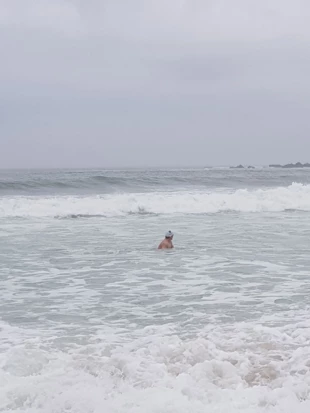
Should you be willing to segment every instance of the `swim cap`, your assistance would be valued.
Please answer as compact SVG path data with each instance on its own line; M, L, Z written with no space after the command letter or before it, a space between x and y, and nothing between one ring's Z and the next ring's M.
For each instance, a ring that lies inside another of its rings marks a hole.
M173 233L172 231L168 231L165 236L166 238L170 238L175 235Z

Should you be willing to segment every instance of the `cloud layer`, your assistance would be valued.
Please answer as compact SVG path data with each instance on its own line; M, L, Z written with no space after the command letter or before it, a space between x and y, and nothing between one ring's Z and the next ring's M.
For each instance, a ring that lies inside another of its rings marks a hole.
M130 2L91 0L87 2L80 0L0 0L0 46L2 53L0 72L0 139L3 144L0 161L2 167L169 166L245 163L265 164L270 162L307 161L306 152L310 150L309 127L307 119L310 97L308 75L310 68L309 39L310 4L303 0L294 1L210 0L176 1L134 0Z

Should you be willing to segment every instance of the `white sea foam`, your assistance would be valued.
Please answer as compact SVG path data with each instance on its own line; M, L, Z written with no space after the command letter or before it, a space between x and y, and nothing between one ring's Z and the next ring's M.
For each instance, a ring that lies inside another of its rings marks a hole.
M310 384L309 259L308 237L310 229L306 214L227 214L203 216L193 214L222 211L282 211L286 209L310 210L310 188L295 184L288 187L251 191L176 192L77 197L1 197L0 202L0 288L2 292L0 307L0 412L7 413L310 413ZM72 215L92 215L123 216L119 219L92 220L4 219L16 216L33 217L65 217ZM168 254L155 249L162 233L171 227L176 233L176 249ZM142 217L130 213L152 213L169 215ZM189 215L174 216L175 212Z
M297 210L310 211L310 185L304 185L295 183L288 187L281 187L270 189L247 190L204 192L160 192L115 194L79 197L75 196L40 197L3 197L0 201L0 217L39 217L92 216L120 216L130 214L141 214L145 213L156 214L196 214L213 213L229 211L246 212L262 212L266 211L277 212L288 210Z
M130 341L111 343L104 327L96 335L89 337L88 345L82 347L76 346L68 351L54 348L51 339L35 337L37 333L1 324L2 336L9 333L6 349L2 345L0 357L0 383L1 387L0 408L1 412L62 413L122 413L167 412L171 413L208 412L235 413L239 412L252 413L308 413L310 408L309 394L310 390L310 326L308 321L293 325L287 325L281 328L267 327L261 324L237 324L224 327L211 326L196 337L185 339L167 327L149 327L136 332Z

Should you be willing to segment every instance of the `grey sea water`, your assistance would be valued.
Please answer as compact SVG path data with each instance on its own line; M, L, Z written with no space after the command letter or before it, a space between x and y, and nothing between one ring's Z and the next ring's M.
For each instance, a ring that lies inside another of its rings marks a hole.
M309 300L310 192L310 171L260 168L253 170L212 169L200 170L118 170L0 171L0 412L58 413L146 412L305 413L310 411L310 343ZM158 252L157 246L168 229L175 231L175 250Z

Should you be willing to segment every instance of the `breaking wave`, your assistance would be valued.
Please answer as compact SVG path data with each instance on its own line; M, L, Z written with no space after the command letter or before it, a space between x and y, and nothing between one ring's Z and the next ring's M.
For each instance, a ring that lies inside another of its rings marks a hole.
M1 354L2 412L58 412L93 413L97 412L130 413L139 412L196 413L211 412L234 413L292 413L306 413L310 410L309 391L310 376L309 369L309 343L310 335L309 322L305 322L279 328L241 324L225 329L212 326L205 332L190 339L183 339L165 326L160 328L148 327L141 331L141 336L119 345L112 344L110 336L104 330L91 338L84 348L77 344L67 352L54 349L50 340L46 340L39 336L34 339L34 333L4 325L2 334L11 346Z
M310 185L304 185L295 183L288 187L280 187L272 189L247 190L202 192L160 192L138 193L112 194L92 196L66 196L48 197L37 196L25 197L21 196L9 197L1 197L0 202L0 217L67 217L78 218L103 216L108 217L136 214L203 214L234 211L239 212L276 212L297 210L298 211L310 211Z

